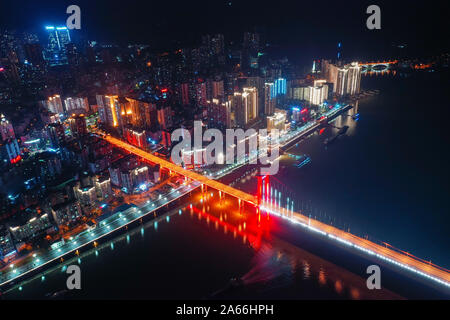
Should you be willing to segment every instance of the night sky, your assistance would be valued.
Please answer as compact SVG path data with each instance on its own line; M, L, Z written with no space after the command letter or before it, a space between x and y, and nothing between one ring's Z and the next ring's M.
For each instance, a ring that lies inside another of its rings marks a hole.
M38 0L20 1L2 0L0 4L0 28L24 29L34 31L42 31L46 24L64 23L68 15L64 12L69 4L76 4L80 6L82 15L82 33L87 39L112 42L120 44L131 43L147 43L157 50L177 48L198 43L202 34L219 32L224 34L227 42L233 40L241 42L243 31L262 30L272 46L282 47L289 56L334 56L336 43L341 41L344 47L343 58L387 57L412 55L417 56L434 54L446 51L450 48L448 14L445 1L325 1L286 1L278 0L266 1L240 0L179 1L163 0L159 1L149 0L145 1L93 0L88 1L68 0L59 1ZM378 4L381 9L381 30L367 30L366 25L366 7L371 4ZM396 46L405 43L409 46L405 49L399 50Z

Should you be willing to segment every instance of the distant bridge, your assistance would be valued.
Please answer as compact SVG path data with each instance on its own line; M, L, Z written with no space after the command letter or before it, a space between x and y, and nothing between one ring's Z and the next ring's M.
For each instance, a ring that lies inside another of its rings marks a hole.
M364 62L360 62L359 64L362 68L362 73L371 72L385 72L389 70L391 66L392 66L398 63L398 60L391 60L389 61L368 62L362 63Z

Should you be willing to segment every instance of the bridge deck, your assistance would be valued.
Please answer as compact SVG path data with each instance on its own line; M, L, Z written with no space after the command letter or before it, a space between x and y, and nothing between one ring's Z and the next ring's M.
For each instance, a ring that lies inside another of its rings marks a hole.
M188 178L199 182L214 189L219 190L227 194L242 200L253 205L257 205L257 201L256 197L244 192L214 180L192 171L187 170L166 160L156 156L137 147L131 145L123 141L108 135L101 135L102 138L114 145L143 158L153 163L158 164L163 168L165 168Z
M297 221L321 231L327 234L330 238L335 237L348 242L355 246L362 248L368 253L372 255L378 255L383 259L398 265L401 264L404 266L414 269L427 275L432 276L446 283L447 286L450 286L450 272L443 268L416 258L414 256L401 253L373 242L337 228L306 216L300 213L294 212L289 212L288 216ZM263 204L263 206L270 209L271 203Z

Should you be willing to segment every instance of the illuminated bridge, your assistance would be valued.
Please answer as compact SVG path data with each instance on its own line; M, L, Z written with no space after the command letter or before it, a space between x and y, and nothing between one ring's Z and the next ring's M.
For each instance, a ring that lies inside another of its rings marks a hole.
M187 170L168 161L152 154L141 149L116 138L109 136L111 135L100 134L101 137L112 144L138 156L152 163L160 165L160 168L164 168L169 170L194 181L198 181L203 185L207 186L232 196L238 199L253 205L257 206L257 198L249 194L214 180L192 171Z
M371 62L366 62L364 63L360 62L359 64L362 68L361 72L363 73L370 72L385 72L389 70L391 66L397 64L399 60L393 60L391 61Z
M253 196L247 193L206 177L197 173L182 168L166 160L149 153L109 135L100 134L102 138L114 145L138 156L152 163L159 164L161 168L165 168L183 176L193 180L255 206L259 215L264 212L278 216L315 233L320 234L329 239L364 253L370 257L376 258L407 270L450 288L450 271L407 253L397 251L373 242L306 216L288 209L276 205L273 200L267 198L268 192L265 198L263 188L267 187L268 179L258 179L258 196Z

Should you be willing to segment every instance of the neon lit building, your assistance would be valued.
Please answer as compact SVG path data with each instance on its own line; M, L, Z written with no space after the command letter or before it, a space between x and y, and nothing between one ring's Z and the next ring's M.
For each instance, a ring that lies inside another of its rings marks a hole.
M15 137L15 135L12 123L9 122L3 114L0 114L0 136L1 140L14 139Z
M0 143L0 154L1 158L4 162L8 162L15 163L19 161L20 161L21 157L20 153L20 149L16 139L8 139Z
M66 112L70 113L73 110L78 110L83 109L81 110L89 111L89 106L88 99L85 97L69 97L64 100L64 104Z
M235 92L232 100L232 104L235 114L235 125L238 127L244 128L252 121L257 118L258 104L258 97L256 88L243 88L243 92Z
M116 95L111 96L105 95L96 95L96 97L98 108L100 122L109 127L122 127L122 116L121 109L119 103L118 96Z
M64 26L54 27L56 26L46 26L45 28L48 33L48 42L46 51L44 57L49 62L50 66L62 65L67 64L67 60L66 45L70 43L71 41L69 30Z
M276 103L275 86L273 82L269 83L265 83L264 88L264 114L267 115L273 115L275 108Z
M60 95L56 94L54 95L47 98L49 99L40 102L41 105L45 108L52 113L57 114L63 114L64 111L62 101Z

